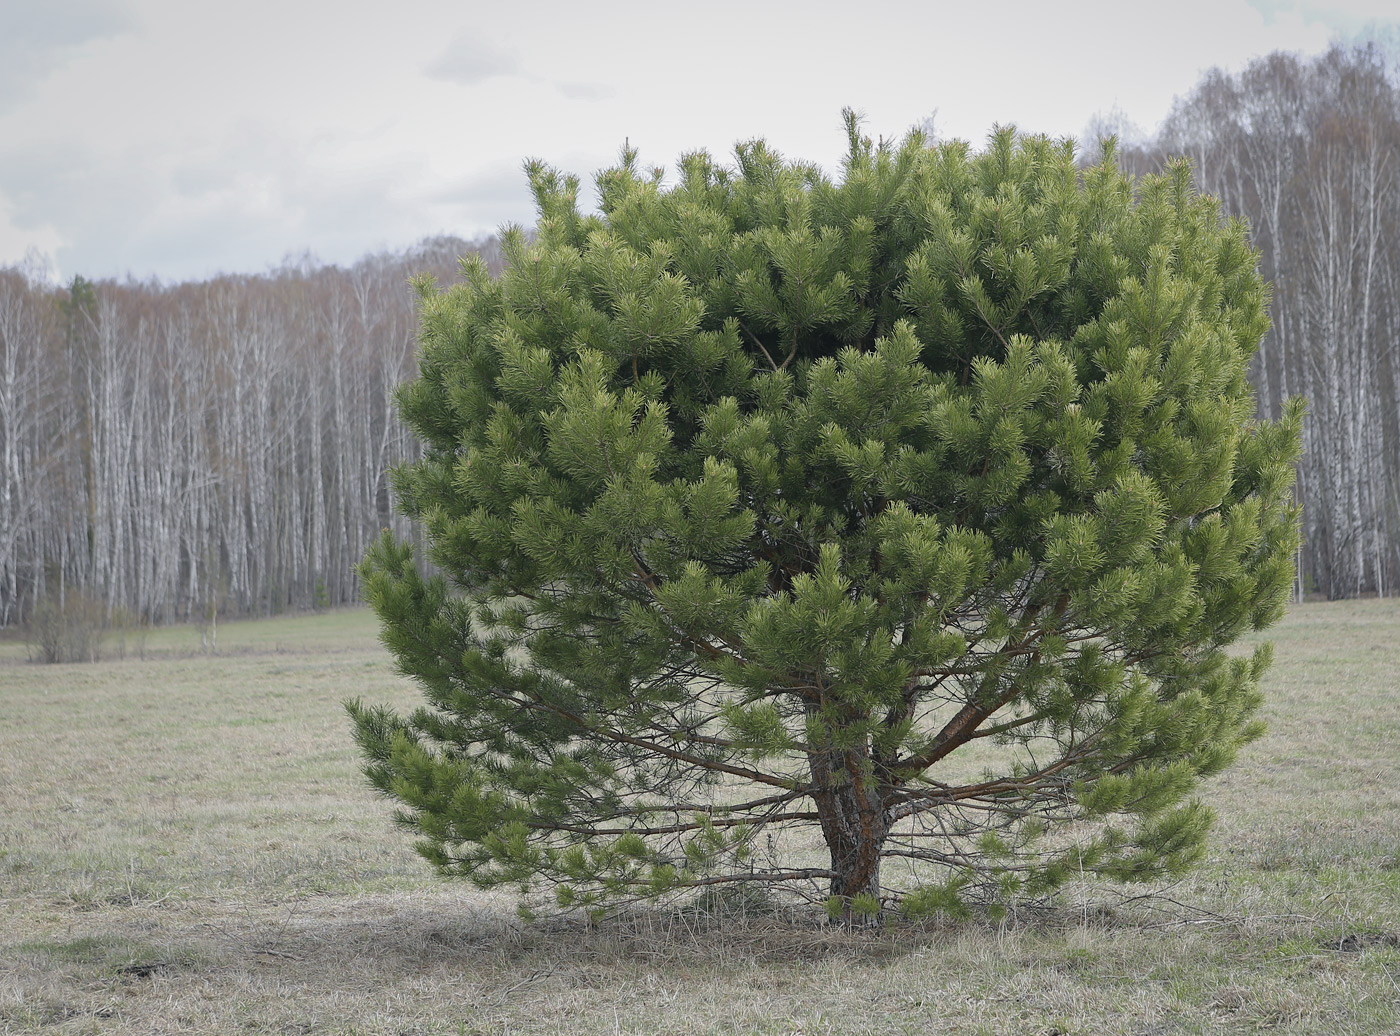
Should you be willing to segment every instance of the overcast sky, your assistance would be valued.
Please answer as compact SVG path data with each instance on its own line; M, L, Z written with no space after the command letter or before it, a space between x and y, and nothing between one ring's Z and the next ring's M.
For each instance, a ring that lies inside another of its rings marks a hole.
M1056 135L1078 135L1093 115L1116 107L1148 132L1212 65L1239 71L1252 57L1277 49L1314 53L1379 19L1383 28L1400 26L1396 0L1180 0L1170 3L999 0L993 3L712 0L682 4L596 0L592 3L317 0L0 0L0 266L41 253L58 276L200 278L219 272L260 272L304 250L336 264L442 232L470 237L534 217L520 162L530 155L586 177L612 162L625 139L640 149L643 162L670 166L681 152L703 148L727 157L736 141L762 135L782 153L836 167L843 150L840 109L861 109L870 135L896 136L936 111L939 134L980 142L995 122Z

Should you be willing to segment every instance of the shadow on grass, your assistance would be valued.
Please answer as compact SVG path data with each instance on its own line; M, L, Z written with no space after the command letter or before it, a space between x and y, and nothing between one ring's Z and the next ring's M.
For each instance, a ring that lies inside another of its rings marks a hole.
M699 899L671 908L625 908L594 921L580 914L557 915L523 922L505 909L461 903L424 904L421 897L389 895L347 900L309 900L289 905L277 919L245 919L203 926L237 956L287 960L305 966L334 968L346 962L390 974L415 971L433 965L451 965L479 973L499 969L507 973L545 961L584 962L603 969L643 963L691 967L813 963L833 959L873 965L971 941L998 942L1008 939L1060 939L1075 931L1138 936L1174 927L1230 931L1242 928L1248 919L1221 915L1172 900L1145 896L1124 907L1108 905L1024 905L995 920L981 913L960 921L941 917L911 922L894 916L871 929L853 929L828 922L822 909Z

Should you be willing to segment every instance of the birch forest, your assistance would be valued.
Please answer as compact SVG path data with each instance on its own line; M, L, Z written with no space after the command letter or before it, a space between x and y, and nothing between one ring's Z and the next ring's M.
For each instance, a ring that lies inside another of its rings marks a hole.
M368 257L348 268L298 261L266 274L178 284L74 280L60 289L24 266L0 269L0 627L24 624L44 602L79 600L108 616L155 623L339 605L358 600L355 565L379 529L399 526L387 470L416 449L392 414L394 387L415 371L415 303L409 280L420 273L451 281L458 256L471 249L499 268L497 242L437 238L405 252ZM1287 397L1303 396L1310 406L1298 485L1305 535L1298 561L1298 591L1334 598L1396 591L1400 576L1400 93L1383 51L1356 45L1313 58L1273 53L1235 74L1213 71L1180 100L1153 138L1120 144L1117 160L1133 172L1153 172L1176 154L1192 158L1201 189L1220 198L1223 216L1248 218L1264 275L1274 284L1273 326L1252 369L1263 415L1275 418Z
M21 624L41 601L77 599L111 616L156 623L343 604L358 600L355 567L371 538L399 522L392 505L387 469L415 449L391 411L393 390L414 369L415 313L410 276L454 277L456 257L470 250L499 265L495 243L442 238L402 254L368 257L347 270L303 261L262 276L234 276L178 285L73 282L60 291L17 269L0 270L0 625Z
M1275 52L1234 75L1211 71L1174 109L1151 143L1125 151L1123 163L1134 172L1153 170L1174 154L1192 158L1200 190L1220 198L1224 214L1248 219L1264 277L1273 283L1273 329L1263 342L1252 371L1263 415L1276 418L1285 399L1299 395L1309 404L1297 493L1303 508L1304 547L1299 556L1299 591L1335 598L1395 593L1400 575L1400 309L1400 99L1392 56L1374 45L1340 47L1313 59Z

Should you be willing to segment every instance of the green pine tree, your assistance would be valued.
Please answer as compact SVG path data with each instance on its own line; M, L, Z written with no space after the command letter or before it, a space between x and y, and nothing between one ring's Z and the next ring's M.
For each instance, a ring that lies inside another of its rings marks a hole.
M1200 858L1211 815L1192 793L1254 736L1266 650L1235 658L1224 647L1279 617L1290 587L1298 518L1289 500L1302 410L1277 423L1259 422L1245 370L1267 326L1267 294L1242 225L1222 222L1216 202L1195 193L1187 165L1134 183L1112 161L1081 172L1071 144L999 130L981 155L959 142L930 147L920 135L874 147L848 113L850 149L839 181L750 142L727 169L702 152L682 157L675 186L638 169L635 151L598 177L599 215L580 214L579 181L534 162L527 167L539 210L538 239L506 233L507 271L493 281L478 259L464 260L465 282L442 292L422 285L421 377L400 392L401 415L424 441L424 459L396 472L402 509L425 528L430 578L405 544L384 537L362 568L369 597L401 669L421 682L428 704L406 718L355 701L349 704L372 784L396 799L423 855L443 871L584 907L729 882L816 889L835 913L960 911L968 901L1040 895L1081 874L1137 881L1179 871Z

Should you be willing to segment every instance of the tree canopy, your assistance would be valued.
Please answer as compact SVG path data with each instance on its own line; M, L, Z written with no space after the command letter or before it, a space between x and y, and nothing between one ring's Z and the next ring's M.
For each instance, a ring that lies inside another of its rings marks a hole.
M1290 493L1302 411L1293 404L1279 422L1258 421L1245 370L1268 326L1267 294L1244 228L1195 191L1187 164L1136 181L1118 170L1110 147L1095 167L1079 169L1072 144L998 130L980 154L960 142L871 143L848 114L850 149L839 179L754 142L740 145L729 168L701 152L682 157L674 181L639 168L634 150L597 177L598 213L580 211L578 179L531 162L539 234L506 233L504 274L465 259L466 282L441 292L422 284L421 376L400 390L400 414L423 441L424 458L395 472L402 510L424 530L426 558L387 534L364 562L364 585L400 667L421 682L427 703L407 718L361 702L349 703L372 783L397 801L421 853L442 871L587 907L731 882L783 886L825 899L834 913L960 911L969 900L1041 895L1081 874L1133 881L1179 870L1200 858L1211 815L1192 793L1262 729L1254 718L1268 653L1226 654L1231 641L1278 618L1289 591L1298 530Z

